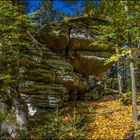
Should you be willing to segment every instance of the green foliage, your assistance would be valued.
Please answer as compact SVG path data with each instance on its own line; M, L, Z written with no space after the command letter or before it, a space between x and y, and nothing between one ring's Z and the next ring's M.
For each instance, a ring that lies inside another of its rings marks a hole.
M0 55L1 53L0 60L0 78L1 84L0 93L0 97L6 100L7 96L9 98L13 98L13 97L18 95L19 93L19 84L22 79L19 76L20 68L24 66L21 66L21 62L30 57L32 57L28 54L25 55L26 51L28 48L32 49L34 48L34 44L30 41L28 36L27 34L27 30L29 30L33 32L33 28L31 28L39 25L34 22L30 21L30 17L35 17L33 16L37 13L34 13L31 15L22 14L20 11L18 6L13 6L11 0L2 0L4 1L0 1L0 36L1 34L0 43ZM9 94L6 93L10 92L9 93Z
M106 64L119 61L119 59L125 56L129 58L133 57L132 56L132 51L127 49L124 47L123 51L121 50L125 42L128 41L128 33L131 38L132 43L136 42L138 39L140 34L138 24L139 10L138 6L139 2L122 1L122 0L115 1L111 0L112 1L107 1L103 0L100 4L93 8L92 9L91 16L96 17L107 20L111 24L105 25L101 25L97 26L97 27L93 25L92 29L97 29L101 32L100 33L97 37L97 41L92 43L91 45L100 45L104 47L109 46L111 47L109 48L116 48L120 51L116 54L112 55L105 63ZM126 6L127 4L128 10L128 11L125 10ZM112 46L109 45L112 44ZM132 17L131 15L132 13Z
M40 3L34 8L37 14L34 16L33 20L38 22L40 24L46 24L52 22L57 21L57 22L63 19L64 17L64 12L60 10L61 11L57 10L56 11L55 5L55 1L53 0L47 0L45 1L40 1Z
M69 19L68 17L64 17L63 21L66 23L70 20Z
M58 139L84 139L85 137L85 133L86 125L87 125L92 121L84 115L85 114L79 112L76 107L72 108L66 107L67 108L59 109L57 107L56 111L50 111L48 112L32 118L31 122L29 124L29 131L28 138L32 138L31 139L35 138L38 139L36 138ZM36 136L32 135L32 131L36 133ZM71 110L72 113L68 112ZM25 137L27 137L26 135Z
M6 111L1 111L0 114L0 124L4 121L5 121L8 114L8 111L4 110Z
M55 116L51 117L54 119L49 122L52 124L47 125L51 127L51 131L50 131L52 135L50 135L50 138L54 138L54 134L55 134L56 138L63 139L79 139L84 138L84 132L83 134L84 129L83 131L86 121L86 117L85 119L84 115L78 114L76 114L75 109L74 107L73 115L70 115L66 116L63 114L59 114L59 112L56 113ZM46 135L49 136L49 134Z
M113 62L117 62L121 59L120 58L127 56L129 56L131 54L131 50L123 50L122 52L118 54L119 53L117 53L113 55L108 59L105 61L105 65L106 64Z

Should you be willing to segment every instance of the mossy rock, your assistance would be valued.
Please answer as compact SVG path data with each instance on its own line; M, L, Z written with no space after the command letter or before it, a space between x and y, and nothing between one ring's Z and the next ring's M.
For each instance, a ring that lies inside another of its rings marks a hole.
M56 42L54 43L56 43L54 48L52 49L55 50L63 50L68 46L69 40L68 35L66 34L62 34L58 35L58 37L56 38Z
M58 83L62 84L69 89L72 90L79 87L80 78L79 77L76 73L67 73L63 74L57 75L56 79L56 83Z
M100 46L102 45L92 45L93 42L94 44L94 40L91 40L87 38L87 39L82 38L78 37L74 37L76 38L71 38L69 44L70 51L71 50L76 50L91 51L109 51L109 52L113 50L111 48L112 44L108 45ZM82 33L81 34L82 36Z
M48 67L45 65L42 64L44 63L33 61L35 60L24 60L20 61L20 64L25 67L26 67L26 69L39 68L46 69Z
M44 52L43 53L42 59L44 60L51 59L64 59L55 53L50 51L46 51Z
M57 70L55 71L59 70L61 71L72 72L73 70L73 68L71 64L63 60L59 59L46 59L48 60L44 60L44 64L46 64L50 69L51 70Z
M60 107L58 108L62 107L63 103L61 102L59 102L55 103L54 101L44 102L40 101L42 102L34 101L33 100L32 104L37 107L42 108L53 108Z
M47 44L45 45L49 48L53 48L55 45L55 40L57 36L56 35L54 32L48 30L46 31L47 30L40 32L39 37L40 41L45 44Z
M49 91L54 91L54 94L56 90L56 93L63 94L67 94L68 92L67 87L66 89L63 85L59 84L46 84L48 85L41 83L36 83L33 85L31 85L25 88L21 88L20 91L22 93L31 95L30 94L36 95L37 94L47 94L51 92Z
M40 33L39 37L42 43L46 44L47 48L48 48L55 51L56 50L63 50L67 47L65 46L68 46L69 38L67 32L63 32L62 29L56 30L55 29L49 30L47 29L41 32Z
M30 86L26 88L20 89L20 92L23 94L30 95L31 99L31 102L33 106L38 107L51 107L51 108L59 106L60 107L62 106L63 102L68 101L69 96L67 88L66 89L63 85L57 84L48 84L48 85L36 83L36 84Z
M35 69L31 70L29 72L29 70L23 73L22 72L22 77L26 80L36 81L41 82L50 83L48 82L54 83L55 82L55 78L56 78L55 72L46 70L44 69Z

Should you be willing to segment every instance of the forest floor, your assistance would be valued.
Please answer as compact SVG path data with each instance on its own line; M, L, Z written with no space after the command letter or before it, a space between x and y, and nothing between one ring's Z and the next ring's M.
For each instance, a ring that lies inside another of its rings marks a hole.
M87 128L87 138L92 139L123 139L125 136L133 127L132 115L131 106L124 106L117 100L106 100L102 99L101 101L95 102L86 103L86 105L92 107L96 108L96 113L95 115L89 114L89 117L94 117L95 119L95 121L90 123ZM88 130L89 128L89 132Z
M122 105L118 99L113 100L109 98L106 97L102 99L95 102L95 101L78 102L76 103L76 107L70 106L60 110L61 111L55 111L58 113L54 113L53 116L52 116L47 113L44 115L40 117L31 117L30 119L32 126L31 124L30 130L28 134L28 138L31 139L44 138L44 136L49 136L50 138L67 139L73 138L78 139L82 139L80 138L89 139L122 139L134 128L134 124L132 120L132 110L131 105L128 106ZM89 124L84 125L80 128L79 129L79 124L83 123L84 119L79 114L85 115L86 116L86 120L91 120L87 123ZM49 121L51 117L52 121Z

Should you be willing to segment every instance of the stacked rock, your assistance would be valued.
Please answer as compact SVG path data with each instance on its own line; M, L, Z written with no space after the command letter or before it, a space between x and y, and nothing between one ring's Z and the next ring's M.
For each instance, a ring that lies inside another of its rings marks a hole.
M91 25L106 24L102 21L95 19L88 21L89 19L85 17L78 17L80 18L71 19L66 23L63 22L59 24L54 23L47 25L42 26L38 31L38 40L46 46L44 50L39 53L37 51L33 58L33 61L29 62L29 66L26 70L22 72L23 79L25 79L27 83L33 83L31 84L26 84L29 86L21 86L20 92L31 97L32 102L35 106L42 107L51 107L62 106L63 103L69 99L74 99L76 95L80 95L76 93L84 93L89 91L87 81L85 80L79 80L83 77L88 77L89 75L93 75L100 74L107 71L111 65L104 65L105 60L113 53L109 50L111 45L109 46L98 46L94 44L91 45L91 43L95 42L96 38L94 37L95 31L91 29Z
M79 75L73 72L73 68L71 64L67 62L61 57L50 51L45 51L41 56L39 62L35 61L32 60L28 68L26 66L26 70L22 71L21 75L25 81L24 82L20 87L20 92L27 97L30 97L32 105L38 107L49 107L53 108L59 106L60 108L64 102L68 100L69 96L69 92L73 92L76 91L79 86L79 79L80 79ZM34 62L36 65L32 66Z

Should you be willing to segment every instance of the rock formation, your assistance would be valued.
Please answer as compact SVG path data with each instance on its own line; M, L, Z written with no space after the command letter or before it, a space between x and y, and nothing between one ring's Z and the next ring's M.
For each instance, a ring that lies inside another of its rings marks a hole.
M106 71L110 68L110 64L104 66L104 62L110 55L111 57L112 50L108 50L110 46L100 47L102 46L89 45L97 39L94 37L95 33L92 29L92 25L103 24L107 24L105 21L96 19L89 19L85 17L80 17L78 18L71 19L66 22L63 22L59 24L54 23L47 25L42 26L38 31L38 41L45 45L45 47L40 47L41 53L38 52L34 53L31 61L28 61L26 65L29 67L22 71L21 75L25 80L23 84L21 84L20 92L25 95L27 99L30 98L33 105L37 107L53 107L62 106L65 101L68 101L68 99L74 99L78 93L84 93L89 92L89 86L87 80L83 78L92 75L100 74Z

